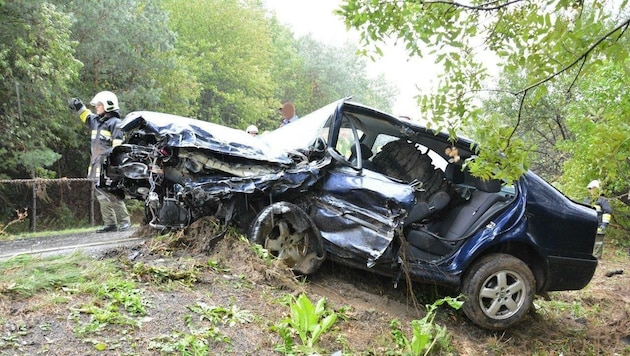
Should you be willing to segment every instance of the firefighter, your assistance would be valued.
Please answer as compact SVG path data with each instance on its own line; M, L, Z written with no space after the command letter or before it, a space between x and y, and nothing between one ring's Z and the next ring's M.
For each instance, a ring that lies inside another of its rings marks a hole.
M246 132L252 136L257 136L258 134L258 129L255 125L251 125L247 127Z
M598 223L597 234L593 254L595 257L600 258L603 251L603 242L606 230L611 218L612 211L608 199L601 195L600 186L600 180L592 180L587 186L589 193L589 195L584 202L592 207L597 211Z
M123 133L115 127L121 122L117 95L109 91L101 91L94 96L90 103L97 113L92 113L77 97L69 100L70 109L76 111L81 121L91 129L91 156L87 177L95 180L95 194L99 204L102 218L104 225L96 230L97 233L116 231L127 231L131 225L130 217L123 198L99 189L100 184L101 168L112 148L122 143Z

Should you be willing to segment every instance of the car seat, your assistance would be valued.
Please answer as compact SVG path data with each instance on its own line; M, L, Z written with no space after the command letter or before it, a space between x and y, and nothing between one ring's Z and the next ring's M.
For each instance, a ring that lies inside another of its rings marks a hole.
M489 216L483 216L488 212L492 214L507 204L508 198L504 195L499 193L501 189L501 180L495 180L485 181L479 178L469 176L470 182L474 184L469 199L452 208L443 220L419 229L409 229L405 235L411 251L415 256L427 260L434 260L446 255L452 251L454 247L468 235L477 230L486 221Z
M362 168L373 170L374 168L372 161L368 160L374 155L372 151L365 143L360 143L361 156L362 160ZM352 163L356 165L358 159L356 149L356 145L352 145L350 148L351 151Z
M500 180L484 180L474 177L473 179L476 190L472 191L470 197L467 202L457 207L450 213L442 224L442 227L438 233L443 239L454 241L470 233L476 229L481 218L492 206L499 202L504 202L508 200L506 196L499 193L502 185Z

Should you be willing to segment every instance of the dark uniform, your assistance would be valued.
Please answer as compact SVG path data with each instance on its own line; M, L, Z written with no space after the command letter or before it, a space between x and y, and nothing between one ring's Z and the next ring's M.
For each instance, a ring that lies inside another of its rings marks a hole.
M101 114L95 114L85 107L79 99L71 99L69 104L70 108L76 110L81 120L91 129L91 157L87 177L95 179L96 191L96 197L99 203L104 226L96 232L106 232L119 230L123 231L130 228L130 217L123 199L113 194L107 193L99 188L101 173L101 168L112 148L122 143L123 133L117 127L121 120L116 96L110 92L99 92L91 102L91 105L103 104L105 112Z
M596 239L593 254L595 257L600 258L603 251L603 243L606 229L611 219L612 210L610 205L608 199L603 196L594 194L599 194L599 181L594 180L586 187L590 190L595 189L597 190L584 200L584 202L594 208L597 212L598 222L598 226Z

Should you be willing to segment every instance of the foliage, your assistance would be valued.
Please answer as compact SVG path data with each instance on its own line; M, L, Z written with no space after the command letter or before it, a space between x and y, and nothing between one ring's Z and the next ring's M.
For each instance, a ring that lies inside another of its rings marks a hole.
M415 355L427 355L438 350L447 350L450 344L450 338L446 328L436 324L434 322L438 307L445 303L456 310L460 309L463 303L461 298L444 297L444 298L437 300L432 304L426 305L427 313L421 320L412 320L412 336L411 341L406 337L401 329L400 321L396 320L390 321L390 327L393 339L400 349L402 349L404 354Z
M73 20L72 31L72 38L78 41L76 57L84 65L80 73L80 82L76 86L74 96L82 97L86 103L99 91L110 90L118 95L122 114L132 110L161 109L169 111L182 107L194 97L194 85L187 80L185 69L178 65L173 48L175 41L175 34L168 28L167 13L160 8L161 1L153 0L131 0L122 2L115 0L106 0L86 6L85 1L75 0L58 0ZM165 90L173 77L178 77L180 90ZM190 83L192 91L183 89Z
M269 116L277 107L273 100L274 83L271 79L271 63L267 54L271 47L269 28L265 19L263 10L256 1L223 0L210 2L177 0L163 1L163 6L169 13L169 27L178 34L177 52L180 59L200 84L201 90L194 115L197 118L233 127L244 128L251 123L262 124L256 120Z
M297 115L300 116L311 112L334 101L351 95L354 100L386 111L390 110L395 97L398 93L396 88L382 76L375 78L370 78L367 72L367 64L365 60L355 54L360 50L354 43L348 42L341 45L329 44L318 42L310 34L293 40L288 29L278 25L273 17L271 24L273 45L272 52L273 61L272 76L274 81L278 83L276 91L277 102L275 108L288 101L293 102L296 106ZM277 128L279 118L274 109L272 128Z
M132 272L139 278L146 281L151 281L158 284L162 284L174 281L178 281L184 285L189 286L193 285L197 280L199 276L199 266L194 265L185 266L185 269L148 265L139 261L132 266Z
M0 148L0 177L25 178L49 176L48 169L58 159L61 148L71 146L76 142L76 136L69 126L59 119L60 103L66 99L70 84L76 78L80 63L73 58L74 48L77 44L71 40L70 23L69 17L52 4L41 1L9 1L0 7L0 16L3 20L0 24L0 75L3 79L0 85L0 140L3 144Z
M276 330L283 339L284 344L278 347L278 350L288 354L298 351L305 354L311 354L317 351L317 343L320 337L333 326L338 317L336 313L326 308L326 299L322 298L314 305L306 295L302 292L297 298L293 297L290 303L290 312L289 316L281 320L277 326ZM298 335L302 345L294 345L293 336L294 332Z
M202 302L198 302L192 306L188 306L188 309L197 314L200 315L200 320L207 320L213 324L223 324L231 327L243 323L250 323L253 318L252 314L247 310L243 310L233 305L229 307L215 306L210 306Z
M225 326L232 327L239 324L248 323L254 318L249 311L240 309L233 305L229 307L215 306L210 306L203 302L199 302L194 305L187 307L190 311L199 316L199 322L207 321L211 324L208 326L195 325L193 317L190 315L185 316L185 322L191 333L182 332L178 332L161 337L153 338L149 349L159 350L164 353L170 353L177 351L183 355L205 355L209 353L209 342L211 341L227 343L231 342L230 338L222 334L219 329L219 326Z
M572 153L572 158L564 164L565 174L563 182L568 193L579 198L584 195L584 187L593 179L601 180L605 195L622 199L627 203L629 200L627 195L630 181L630 124L628 120L630 109L630 77L624 72L624 68L630 68L630 60L624 63L604 62L599 69L588 75L584 81L579 83L578 88L581 95L571 102L568 108L569 116L566 124L576 134L576 139L563 142L562 149Z
M398 90L381 77L379 81L370 79L367 73L365 60L355 53L360 50L353 44L348 42L340 46L328 45L316 41L310 36L304 36L297 40L298 51L303 62L302 77L303 93L307 95L308 101L298 104L303 113L309 113L331 102L345 97L352 96L353 100L387 111L391 111L391 107Z
M62 202L55 206L55 207L50 216L43 219L39 219L37 224L40 228L44 227L47 229L62 230L69 226L86 225L84 221L81 225L79 219L75 218L73 213L69 206Z
M379 44L390 37L404 45L410 57L432 55L445 70L440 77L440 89L435 93L422 93L420 103L423 111L431 115L438 129L445 130L454 135L464 127L488 127L497 122L497 118L479 110L479 94L488 83L489 73L485 63L493 63L497 60L507 73L522 73L526 80L525 85L514 88L497 88L514 96L515 106L519 107L516 123L494 131L486 131L485 136L476 137L484 150L501 153L482 154L477 160L475 170L482 175L490 174L499 178L515 179L529 167L530 156L522 152L527 143L514 137L525 101L533 106L548 93L550 82L563 73L572 76L564 90L570 93L574 85L600 69L604 57L625 67L629 51L623 39L630 21L626 7L628 1L517 1L500 3L475 1L468 3L433 1L407 1L385 2L358 0L345 0L337 13L344 17L346 24L359 30L363 43L372 49L365 53L380 54Z
M524 102L522 109L515 100L512 94L504 92L498 92L483 99L482 103L484 112L488 113L486 122L490 123L489 131L493 131L491 118L496 118L496 125L512 127L516 127L514 136L522 140L524 144L521 148L528 156L532 170L548 181L557 182L562 176L564 163L571 157L569 152L558 149L558 145L565 141L572 140L574 136L567 126L567 104L570 100L562 89L563 83L557 85L550 85L547 94L534 104L528 101ZM521 72L513 73L504 72L499 84L500 88L518 87L526 85L526 80ZM475 137L484 135L480 127L472 129Z
M0 1L0 72L4 80L0 88L0 178L19 178L64 176L79 177L84 176L89 154L89 135L74 113L67 109L67 99L77 96L87 103L97 91L112 90L119 96L122 116L133 110L163 111L243 128L255 123L261 130L277 128L278 122L277 108L283 101L294 101L302 115L350 93L384 109L391 100L391 85L381 79L367 80L362 60L353 55L354 48L336 48L307 39L299 40L256 0L187 1L179 0L105 0L89 5L79 0Z

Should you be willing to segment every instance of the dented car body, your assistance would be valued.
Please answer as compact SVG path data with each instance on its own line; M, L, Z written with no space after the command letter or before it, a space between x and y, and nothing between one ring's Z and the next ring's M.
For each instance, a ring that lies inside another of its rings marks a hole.
M504 329L519 321L529 310L535 294L548 291L581 289L589 283L598 263L593 251L597 225L596 214L592 209L572 201L531 171L512 184L475 179L462 164L475 158L473 142L463 138L450 143L447 135L431 131L417 124L347 100L339 100L280 128L254 138L243 131L206 122L154 112L132 112L120 123L126 140L110 154L101 184L108 189L145 202L147 224L160 229L182 229L204 216L213 216L246 232L250 240L260 244L299 273L314 273L325 258L354 267L393 277L396 282L404 275L418 281L447 285L468 297L462 309L473 322L487 329Z

